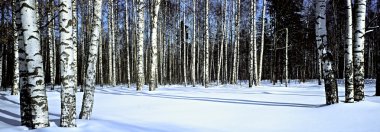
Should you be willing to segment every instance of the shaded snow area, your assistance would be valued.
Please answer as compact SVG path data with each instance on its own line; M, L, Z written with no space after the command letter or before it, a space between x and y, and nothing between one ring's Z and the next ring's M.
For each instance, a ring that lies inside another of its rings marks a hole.
M262 86L250 88L245 83L238 85L212 86L206 89L201 86L193 87L186 87L178 85L172 86L159 86L156 92L148 92L146 86L142 92L136 92L134 88L127 88L123 86L111 87L97 87L95 97L94 111L91 120L77 120L78 128L59 128L60 104L60 95L59 90L52 91L48 91L48 97L50 120L51 127L31 131L44 132L136 132L142 131L155 132L239 132L247 131L252 132L333 132L380 132L380 97L374 97L375 87L375 80L367 80L365 89L366 93L365 101L356 103L347 104L342 102L344 99L344 86L342 82L339 85L339 94L341 102L339 104L328 106L324 105L325 101L324 90L323 86L318 86L315 81L300 84L293 80L288 87L278 85L274 86L269 83L264 81ZM0 132L15 132L27 130L29 129L20 125L19 96L10 96L10 92L0 92ZM83 93L77 93L77 115L79 115Z

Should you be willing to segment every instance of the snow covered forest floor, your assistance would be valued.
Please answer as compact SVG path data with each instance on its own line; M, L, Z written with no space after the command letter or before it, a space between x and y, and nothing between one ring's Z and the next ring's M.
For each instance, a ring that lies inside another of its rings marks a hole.
M111 87L97 87L95 95L95 101L93 115L91 120L77 120L78 125L77 128L59 128L60 104L60 95L59 90L47 91L48 97L50 121L51 127L33 130L39 132L65 132L69 131L80 132L105 132L146 131L163 132L167 131L180 132L188 132L203 131L208 132L225 131L230 132L234 131L239 132L246 131L269 132L273 131L292 132L323 132L334 131L357 132L380 132L380 123L378 120L380 116L380 97L373 96L375 91L375 80L366 80L365 90L366 94L365 101L356 103L348 104L342 102L344 99L344 85L341 80L339 84L339 95L341 102L336 105L325 106L324 86L320 86L314 81L299 84L297 81L292 81L288 87L278 85L274 86L264 80L262 86L249 88L247 84L235 85L214 86L207 89L201 86L193 87L189 86L185 87L180 85L170 86L159 86L158 91L149 92L146 87L140 92L136 92L134 88L127 88L123 86ZM19 96L11 96L9 92L0 92L0 132L15 132L27 130L29 129L20 125ZM77 92L77 114L78 116L82 100L82 93Z

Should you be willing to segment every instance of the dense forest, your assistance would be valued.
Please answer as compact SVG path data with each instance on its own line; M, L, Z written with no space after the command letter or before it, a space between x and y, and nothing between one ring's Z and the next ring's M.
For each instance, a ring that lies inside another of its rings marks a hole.
M325 86L326 104L334 104L339 102L337 84L337 79L345 79L345 102L350 103L364 100L364 79L380 79L380 2L376 0L207 0L1 0L0 5L0 88L5 91L10 90L12 95L20 95L21 121L22 125L34 128L49 127L46 89L61 88L61 127L76 127L76 91L84 93L79 119L90 119L94 102L94 91L96 85L113 87L121 84L141 91L145 85L149 87L149 91L153 91L163 85L183 85L188 88L199 84L205 87L219 85L248 83L250 87L260 86L262 80L270 80L273 85L277 83L288 85L289 80L297 80L301 83L317 78L319 85ZM380 83L378 80L375 95L380 96Z

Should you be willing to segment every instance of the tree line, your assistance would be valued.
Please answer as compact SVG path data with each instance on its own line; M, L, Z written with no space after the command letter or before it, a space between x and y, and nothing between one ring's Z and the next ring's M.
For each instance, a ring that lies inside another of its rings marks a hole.
M0 84L3 90L10 88L12 96L20 94L20 106L21 124L33 128L49 127L47 99L46 93L47 89L54 90L56 85L60 85L61 99L61 127L76 127L76 91L84 92L83 101L79 118L90 119L94 101L95 84L113 86L119 85L134 86L140 92L144 85L148 85L150 91L154 91L161 85L170 85L177 84L194 86L200 84L205 87L224 84L242 84L247 80L249 87L261 85L261 80L268 79L275 85L279 81L287 86L290 79L298 79L300 83L310 79L318 79L320 86L324 81L326 96L326 104L339 103L336 79L345 78L345 101L350 103L364 100L364 78L380 78L380 64L379 27L380 2L373 0L336 1L332 0L220 0L5 0L0 3L1 12L0 27L1 32ZM380 95L380 85L377 80L376 95Z

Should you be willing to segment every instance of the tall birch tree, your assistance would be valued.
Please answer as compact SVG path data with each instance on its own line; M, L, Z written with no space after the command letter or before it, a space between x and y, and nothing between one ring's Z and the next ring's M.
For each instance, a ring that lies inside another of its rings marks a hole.
M206 8L205 9L205 47L204 45L205 49L204 48L205 52L205 55L204 60L205 58L204 75L205 75L203 79L204 79L204 84L206 88L208 87L209 79L209 28L208 23L209 25L209 18L208 20L209 14L209 0L206 0L205 3Z
M41 128L49 126L48 107L46 92L44 79L44 75L40 39L37 20L37 9L35 0L20 0L21 10L21 19L22 23L23 37L25 48L26 59L27 75L27 87L30 88L31 116L31 128Z
M61 110L60 127L76 127L76 103L75 80L75 74L76 76L75 69L74 55L73 30L73 21L72 6L72 0L60 0L59 8L60 8L59 14L60 40L60 73L62 81L61 84Z
M366 8L366 0L355 0L355 10L354 8L355 14L355 19L354 36L353 53L353 57L354 77L354 100L357 101L362 101L364 98L364 52L365 32L365 28Z
M257 85L257 52L256 35L256 0L251 0L251 19L250 17L251 26L250 43L249 48L250 46L249 53L249 65L248 63L249 69L249 74L250 72L249 81L249 87L252 87L253 83L255 85Z
M13 45L14 57L14 68L13 83L11 93L11 95L18 95L19 91L19 84L20 80L19 73L19 40L18 38L19 34L19 30L20 30L17 25L17 16L19 15L17 11L19 7L16 6L16 0L12 0L12 25L14 30L13 31L14 47Z
M154 91L157 87L157 80L156 76L157 72L157 48L158 48L157 32L158 14L160 7L161 0L153 0L152 7L153 5L153 10L151 15L152 19L152 28L151 45L152 46L151 49L152 53L151 54L151 64L150 76L149 89L150 91Z
M337 82L335 76L335 72L333 68L333 56L328 46L327 36L326 17L326 0L316 0L316 10L317 14L316 18L317 20L316 25L317 23L316 39L317 43L321 44L322 50L322 54L323 72L325 87L326 100L326 104L331 105L329 104L334 104L339 102L338 95Z
M137 34L137 38L136 36L137 41L136 52L137 52L136 61L136 70L137 86L136 90L139 91L141 91L144 84L144 78L145 80L144 73L144 39L144 16L144 0L136 0L137 9L137 19L136 23L137 27L136 26Z
M264 47L265 41L264 43L265 37L265 23L266 7L266 0L263 0L262 18L261 25L262 23L261 27L262 25L261 32L261 40L260 57L258 69L258 75L257 82L258 84L256 85L260 85L262 76L262 71L263 73L262 69L264 52Z
M354 102L354 96L353 69L353 62L352 64L353 58L352 53L353 49L352 44L352 40L353 34L352 29L353 25L352 20L352 15L351 0L346 0L346 14L347 12L346 21L346 32L345 41L346 39L345 48L345 102L350 103Z
M195 71L196 61L195 52L196 44L195 40L196 41L196 13L196 2L198 1L194 0L193 1L193 34L191 52L191 78L192 86L195 87L196 79L196 75Z
M95 85L96 69L98 48L100 41L101 22L102 14L102 0L94 0L94 4L93 8L94 12L93 20L92 24L93 30L91 37L91 43L89 47L88 63L87 67L86 76L87 77L85 82L86 84L84 90L83 100L82 105L81 111L79 117L81 119L90 119L92 113L94 101Z

